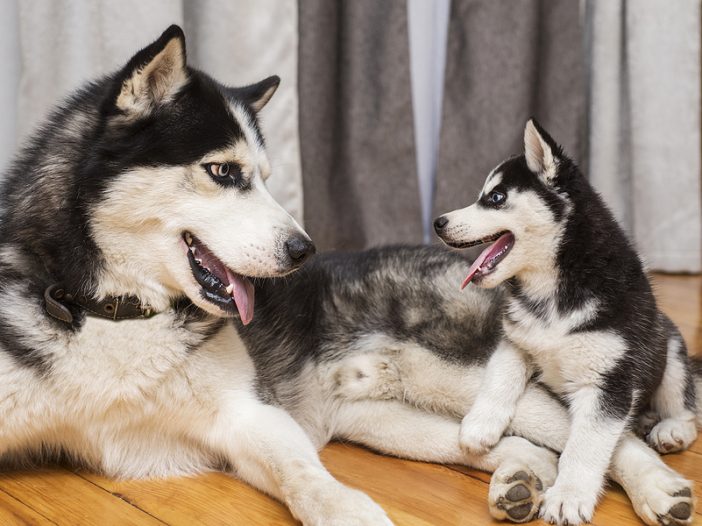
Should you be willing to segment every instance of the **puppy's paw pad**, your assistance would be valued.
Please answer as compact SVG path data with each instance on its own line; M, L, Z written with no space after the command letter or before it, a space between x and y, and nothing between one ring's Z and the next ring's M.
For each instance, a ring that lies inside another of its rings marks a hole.
M697 431L694 419L689 419L667 418L657 423L647 435L647 440L649 444L661 454L676 452L686 450L693 443L697 436Z
M507 520L518 523L531 521L538 512L543 496L543 483L529 468L523 468L511 474L496 472L491 481L489 496L489 507L491 515L497 520Z
M652 470L644 475L639 481L641 490L637 492L632 500L636 513L648 524L667 526L686 526L693 523L695 499L691 483L670 469L665 468L657 470Z

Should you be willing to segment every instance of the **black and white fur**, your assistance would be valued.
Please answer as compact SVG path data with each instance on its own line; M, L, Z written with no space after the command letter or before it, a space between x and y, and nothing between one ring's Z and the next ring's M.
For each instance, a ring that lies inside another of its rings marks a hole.
M462 464L493 472L489 494L489 508L495 518L523 522L537 515L545 491L556 479L556 458L552 451L562 451L569 435L569 418L566 406L544 385L531 380L519 400L505 436L488 453L473 453L459 446L460 421L480 396L489 361L502 340L501 315L506 303L503 291L471 288L461 292L457 287L469 263L459 254L436 248L390 247L352 254L327 254L315 257L294 274L282 280L265 280L257 284L257 311L252 324L238 329L259 371L259 392L266 401L286 408L319 448L333 438L358 442L383 453L419 460ZM693 503L691 484L664 464L644 442L633 437L614 455L610 476L624 487L638 515L648 524L691 524Z
M566 157L551 137L532 119L525 128L525 154L505 161L490 173L476 204L444 215L435 225L441 239L457 248L500 235L504 249L498 256L486 259L472 281L488 289L506 281L506 306L502 320L504 336L488 363L481 393L462 423L461 445L476 454L490 449L507 429L530 376L534 374L568 404L572 427L559 462L559 474L554 486L545 493L541 514L548 521L571 525L590 521L614 452L634 439L628 434L644 414L655 423L646 436L650 444L662 453L686 449L697 437L695 386L685 345L675 325L658 309L640 259L604 203L570 159Z
M532 517L556 475L555 448L564 441L569 422L563 406L544 389L531 384L518 404L510 429L521 436L503 437L488 453L474 454L458 446L460 419L475 398L499 332L494 322L503 302L499 294L478 290L459 295L454 286L466 264L459 256L431 249L391 249L344 257L323 257L284 279L313 249L304 231L272 200L263 183L270 171L256 117L278 85L274 77L244 88L228 88L187 66L183 31L172 26L155 42L135 55L122 70L88 85L61 106L21 152L2 183L0 233L0 456L11 463L58 453L114 477L162 477L224 468L284 502L305 525L389 524L386 514L364 494L340 484L324 469L315 450L334 437L353 440L389 454L431 461L461 463L494 472L489 503L494 516L522 520ZM652 456L634 447L620 452L614 471L642 516L669 516L674 506L691 505L688 483ZM58 321L45 312L43 294L49 284L95 297L134 296L158 313L153 318L116 321L90 316L71 304L73 324ZM202 269L204 248L222 278L223 268L242 293L236 302L227 286ZM427 395L403 401L397 385L425 387ZM249 310L253 305L252 279L256 279L256 310L252 321Z

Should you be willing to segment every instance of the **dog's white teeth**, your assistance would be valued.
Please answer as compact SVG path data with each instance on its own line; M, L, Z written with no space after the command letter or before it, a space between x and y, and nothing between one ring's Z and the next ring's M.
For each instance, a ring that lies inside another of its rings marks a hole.
M198 265L202 265L202 261L203 260L199 259L196 258L195 260Z
M231 295L234 288L234 286L233 284L229 284L226 288L227 293Z
M186 242L189 246L192 245L193 240L191 235L187 232L185 234L185 238Z

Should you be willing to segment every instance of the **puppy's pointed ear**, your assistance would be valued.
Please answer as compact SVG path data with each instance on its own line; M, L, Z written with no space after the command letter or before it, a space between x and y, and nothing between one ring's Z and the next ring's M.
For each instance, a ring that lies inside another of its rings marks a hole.
M116 86L116 92L113 99L115 107L122 112L131 115L142 116L147 114L157 105L170 99L187 82L188 76L186 65L185 37L181 28L176 25L172 25L153 43L140 51L132 58L118 76Z
M280 79L277 75L273 75L257 83L242 87L236 88L229 88L227 95L231 98L244 102L252 108L255 113L258 113L268 102L276 91L280 83Z
M534 173L543 178L547 184L551 184L557 173L557 168L556 164L559 153L559 147L543 128L539 124L536 120L532 118L527 122L524 133L524 140L525 156L528 168Z

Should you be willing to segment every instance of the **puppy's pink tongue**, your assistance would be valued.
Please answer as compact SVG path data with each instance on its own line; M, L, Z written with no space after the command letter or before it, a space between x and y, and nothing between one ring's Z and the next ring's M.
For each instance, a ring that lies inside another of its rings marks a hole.
M243 277L233 273L226 267L226 272L229 285L233 287L231 293L238 310L243 325L248 325L253 318L254 308L254 286L250 281Z
M480 269L481 266L485 261L489 255L491 247L484 249L479 256L473 263L469 269L467 277L464 280L460 288L463 290L472 280L475 275Z
M484 249L471 266L466 277L461 286L461 291L472 281L476 274L482 271L486 263L489 270L493 269L497 261L499 264L499 258L505 251L509 249L514 241L513 233L507 232L501 235L497 240Z

